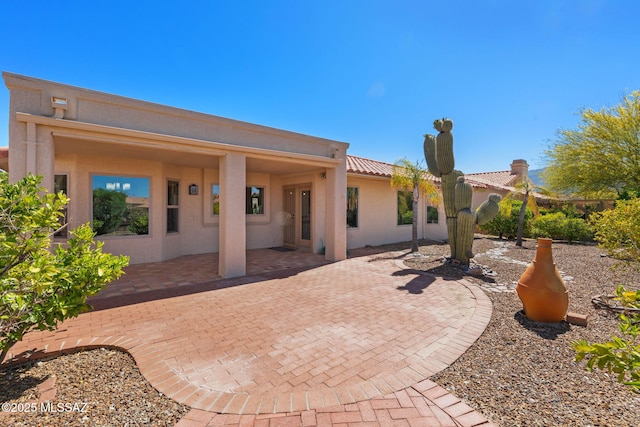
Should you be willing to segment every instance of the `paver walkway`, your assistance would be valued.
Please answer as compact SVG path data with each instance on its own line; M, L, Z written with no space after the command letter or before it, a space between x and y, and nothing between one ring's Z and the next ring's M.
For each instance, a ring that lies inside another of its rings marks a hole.
M427 378L455 361L483 332L491 316L491 303L483 292L469 282L447 280L401 268L394 253L361 257L315 267L266 272L233 280L219 280L205 284L213 290L90 312L63 323L57 332L31 332L11 350L14 356L35 350L35 356L83 347L112 346L124 349L134 357L142 374L157 389L171 398L194 409L177 424L181 426L230 425L489 425L487 419Z

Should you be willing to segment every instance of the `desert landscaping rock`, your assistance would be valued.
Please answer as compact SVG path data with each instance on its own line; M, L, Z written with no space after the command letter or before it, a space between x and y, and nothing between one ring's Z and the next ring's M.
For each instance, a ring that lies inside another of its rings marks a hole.
M639 268L610 270L616 260L602 256L597 246L559 243L553 245L554 260L564 276L569 290L569 311L588 315L588 327L583 327L562 322L550 324L529 321L522 313L522 306L514 290L520 276L535 254L535 241L526 240L522 248L516 248L513 242L481 237L474 241L475 260L486 274L474 276L442 262L449 253L448 244L421 241L420 256L404 256L404 266L442 276L465 279L482 287L493 303L492 319L484 333L472 347L448 368L431 378L498 425L503 426L640 426L640 396L616 382L614 377L599 371L587 372L584 362L576 364L571 343L579 339L602 342L619 333L615 314L593 307L592 296L611 294L619 283L636 289L640 281ZM172 426L190 410L172 401L151 388L139 373L132 358L126 354L113 349L99 349L3 369L0 373L0 402L36 402L40 398L38 385L55 375L56 402L87 402L87 413L25 414L0 415L0 425L38 426L98 425L102 426L139 425ZM407 252L408 245L391 245L352 252L353 256L385 250Z
M592 297L599 294L612 294L619 283L637 289L640 282L640 271L637 265L612 271L616 261L608 257L601 257L601 251L596 245L553 243L553 258L565 280L569 293L569 311L588 315L588 327L572 325L565 322L549 324L530 321L521 313L522 305L514 289L526 266L535 257L536 241L526 240L522 248L517 248L513 242L482 238L474 242L475 261L487 264L487 268L497 272L497 276L479 278L461 274L459 270L447 267L434 257L448 252L448 245L430 244L421 247L421 253L432 257L406 261L407 266L447 276L462 277L480 286L494 303L491 322L477 342L451 366L433 377L434 381L465 401L496 424L506 426L640 426L640 395L617 383L614 376L601 371L587 372L584 362L576 363L571 343L579 339L598 342L607 341L613 335L620 335L616 317L606 311L596 309L591 302ZM508 289L508 292L495 292L497 288Z

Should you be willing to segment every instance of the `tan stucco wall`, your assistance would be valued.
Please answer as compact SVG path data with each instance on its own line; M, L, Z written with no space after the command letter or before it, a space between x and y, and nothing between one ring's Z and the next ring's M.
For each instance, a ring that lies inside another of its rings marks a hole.
M346 171L344 157L349 144L94 91L5 72L3 76L11 94L9 123L10 179L16 181L30 172L43 175L43 186L52 191L54 173L68 174L70 202L69 215L71 229L92 219L91 178L93 174L146 177L150 179L150 233L146 236L101 236L107 251L131 255L133 263L159 261L182 255L220 251L220 273L229 277L245 274L244 250L282 245L282 235L283 185L307 185L312 191L312 241L309 248L316 252L330 239L329 259L343 259L346 255L346 237L344 231L344 196L334 197L337 186L344 186ZM167 179L179 181L179 232L166 234ZM265 213L261 215L244 215L244 185L265 187ZM217 217L210 214L211 188L212 183L220 184L221 198L225 190L229 209ZM65 98L66 107L56 109L52 104L52 97ZM197 196L189 195L187 187L196 183L200 190ZM328 176L334 184L331 197L327 197L326 181Z
M368 245L377 245L411 240L412 230L411 224L405 225L397 225L397 190L392 188L388 178L372 178L349 175L347 182L348 187L358 187L358 228L347 228L347 242L348 248L356 248ZM446 223L444 219L444 210L441 205L439 209L440 219L439 224L426 224L426 199L422 197L419 203L418 224L418 237L439 240L446 240Z

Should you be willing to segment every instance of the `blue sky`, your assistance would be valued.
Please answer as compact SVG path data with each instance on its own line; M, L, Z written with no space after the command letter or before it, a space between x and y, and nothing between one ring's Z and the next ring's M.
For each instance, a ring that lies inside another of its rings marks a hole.
M351 143L349 153L392 163L402 157L425 162L422 150L423 133L433 133L432 120L445 116L454 119L456 168L466 172L506 170L513 159L525 158L533 169L544 166L543 150L561 128L576 128L580 108L600 108L617 104L625 93L640 89L640 1L569 0L385 1L372 0L190 1L105 1L23 2L7 0L0 2L0 67L6 71ZM8 89L0 87L0 146L7 146Z

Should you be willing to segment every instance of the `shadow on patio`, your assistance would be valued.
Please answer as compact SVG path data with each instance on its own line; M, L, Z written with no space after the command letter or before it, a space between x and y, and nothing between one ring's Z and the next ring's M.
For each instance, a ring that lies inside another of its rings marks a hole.
M201 292L231 287L271 279L288 277L309 269L330 263L323 256L302 250L281 251L277 248L247 250L247 275L237 278L225 279L218 275L218 253L213 253L183 256L162 262L136 264L125 267L125 274L119 279L109 284L97 295L88 300L94 311Z

